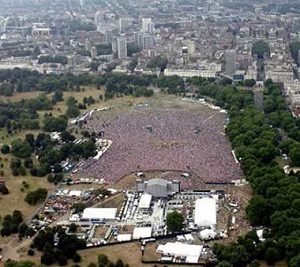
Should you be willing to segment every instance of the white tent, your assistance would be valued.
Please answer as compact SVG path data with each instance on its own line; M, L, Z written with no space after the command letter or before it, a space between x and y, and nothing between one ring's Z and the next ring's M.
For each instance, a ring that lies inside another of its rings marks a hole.
M150 227L135 227L133 233L133 239L147 238L151 237L152 233L152 228Z
M201 231L200 232L199 234L201 239L204 240L208 240L212 239L216 237L216 232L213 230L209 229L205 229Z
M84 209L82 217L83 219L96 220L100 220L98 221L105 220L114 220L116 217L117 209L115 208L88 208Z
M140 199L140 201L138 207L140 209L149 209L150 207L151 202L152 198L152 195L150 194L143 194Z
M119 234L117 237L117 241L120 242L127 241L131 240L131 234Z
M200 227L205 227L209 226L216 225L217 209L216 204L216 200L212 198L204 197L206 198L197 199L195 205L195 224Z
M197 263L201 253L203 246L199 245L194 245L186 244L179 242L172 243L170 242L163 245L159 245L157 249L157 252L162 254L165 255L169 255L179 257L186 257L186 262L193 263Z

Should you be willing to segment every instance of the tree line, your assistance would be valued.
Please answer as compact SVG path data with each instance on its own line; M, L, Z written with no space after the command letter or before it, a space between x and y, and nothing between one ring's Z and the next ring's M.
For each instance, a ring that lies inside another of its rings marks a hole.
M299 248L300 236L300 184L299 180L300 174L291 173L287 176L275 158L281 155L280 148L285 141L283 133L286 122L281 120L276 127L269 123L274 120L270 114L277 111L280 116L287 117L287 125L295 127L297 121L287 114L286 106L281 97L279 87L271 81L266 81L265 85L264 112L259 111L254 104L252 92L238 89L232 86L221 86L202 79L192 79L193 83L198 86L198 97L206 96L214 99L216 104L228 110L229 122L226 128L226 133L238 158L244 173L253 190L254 194L246 210L247 217L253 227L264 227L264 242L259 241L254 229L244 236L238 238L237 241L227 246L218 244L214 245L213 250L220 261L221 266L231 266L238 267L248 265L257 267L257 260L267 260L268 264L272 264L282 259L286 259L291 267L300 266Z

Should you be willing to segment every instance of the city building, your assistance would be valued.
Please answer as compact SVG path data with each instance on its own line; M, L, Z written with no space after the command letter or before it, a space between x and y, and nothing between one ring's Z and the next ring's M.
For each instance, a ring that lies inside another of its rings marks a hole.
M167 76L172 76L187 77L185 78L192 77L196 77L211 78L215 78L217 73L215 70L211 70L189 69L169 69L169 68L164 70L164 75Z
M126 30L130 28L131 24L131 20L128 18L119 18L119 33L124 33Z
M50 37L51 31L52 30L43 23L34 23L32 27L32 36L37 37Z
M154 24L152 22L152 18L142 18L142 32L147 33L153 34L154 32Z
M236 51L234 50L227 50L225 53L225 74L228 76L232 77L236 70Z
M152 195L150 194L145 193L147 194L142 194L142 195L139 202L138 207L139 210L148 210L150 207L151 202L152 198Z
M168 181L164 179L158 178L154 179L151 179L147 181L139 181L137 184L137 191L139 192L151 194L153 197L164 198L175 194L176 193L180 192L180 183L177 181Z
M149 33L140 32L136 32L134 36L135 43L142 49L148 49L154 46L155 41L154 36L149 34Z
M106 30L105 33L105 41L107 44L111 44L113 40L114 34L113 30Z
M96 47L92 47L90 51L91 54L91 58L94 59L95 59L97 55L97 51Z
M127 57L127 41L125 36L121 36L117 38L117 49L118 59L126 59Z
M94 18L94 22L95 26L98 26L99 24L103 23L104 19L104 12L102 11L97 11L95 14Z

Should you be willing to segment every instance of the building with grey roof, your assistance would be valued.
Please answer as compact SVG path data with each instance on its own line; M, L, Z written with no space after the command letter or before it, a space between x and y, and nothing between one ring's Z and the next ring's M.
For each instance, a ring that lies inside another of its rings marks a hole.
M158 178L154 178L156 179L151 179L147 181L138 181L137 186L137 191L140 193L146 193L150 194L154 197L159 198L164 198L172 195L176 193L180 192L180 183L177 181L168 181L164 179Z

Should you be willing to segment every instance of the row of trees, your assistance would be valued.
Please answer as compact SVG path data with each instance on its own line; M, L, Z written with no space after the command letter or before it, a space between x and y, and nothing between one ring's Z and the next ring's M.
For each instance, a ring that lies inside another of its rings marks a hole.
M13 233L18 233L20 226L23 222L23 216L20 210L14 210L12 215L6 215L3 219L3 221L1 231L1 235L4 236L8 236L12 234Z
M77 250L82 249L86 247L86 243L83 239L79 239L74 235L66 235L65 230L60 227L56 227L54 228L47 228L44 230L39 231L38 235L34 239L31 246L31 249L36 249L41 252L42 250L41 263L47 265L51 265L57 262L61 266L67 265L68 259L72 259L75 263L81 261L81 257L77 252ZM57 243L57 245L54 244Z
M284 138L280 143L279 147L282 151L290 156L290 162L292 166L300 166L300 118L294 119L291 114L287 107L284 97L282 94L282 89L280 84L275 84L270 80L265 81L264 98L264 110L267 118L267 122L273 127L280 128L283 132L279 133L285 137L285 134L287 134L289 138Z
M61 162L67 159L76 161L82 158L87 158L95 156L97 153L97 148L95 144L95 138L92 137L79 143L74 143L75 137L69 132L63 130L60 134L61 139L60 143L51 139L50 135L43 133L39 133L36 137L32 134L26 134L25 139L17 139L12 142L11 148L7 145L3 145L0 151L7 153L11 152L14 157L11 160L10 166L13 175L17 176L26 174L26 169L30 169L30 175L42 177L49 173L53 173L58 174L62 172ZM34 163L32 159L32 154L38 157L38 162Z
M202 80L198 81L194 79L193 83L199 85L198 96L208 96L214 99L217 104L227 109L230 120L226 129L226 133L239 160L243 171L253 190L254 194L245 212L252 226L265 227L264 236L266 240L262 242L258 241L255 231L251 232L228 246L215 245L213 249L218 258L222 263L233 266L245 266L250 263L255 264L256 260L267 260L270 265L281 259L286 259L291 267L300 266L300 259L298 254L300 215L299 205L300 201L300 188L299 175L292 174L286 175L276 161L276 156L280 154L280 145L282 141L281 133L284 129L272 127L269 121L269 114L276 111L281 104L281 99L270 109L268 102L270 101L268 95L271 94L272 101L280 95L272 82L268 80L265 85L268 92L267 96L264 101L265 113L260 112L254 105L252 92L239 90L231 86L222 87L216 84L212 84Z
M66 65L68 62L68 60L66 56L52 56L48 55L50 56L40 56L38 60L39 65L40 64L47 63L58 63L64 65Z
M101 254L97 256L98 262L98 267L129 267L129 265L128 264L124 264L122 260L118 259L115 263L111 262L107 256L108 255L102 254ZM97 267L97 265L92 263L92 264L89 265L89 267Z
M29 191L26 196L25 199L26 202L30 205L35 205L42 202L46 199L48 193L47 189L41 188L39 188L33 191Z

